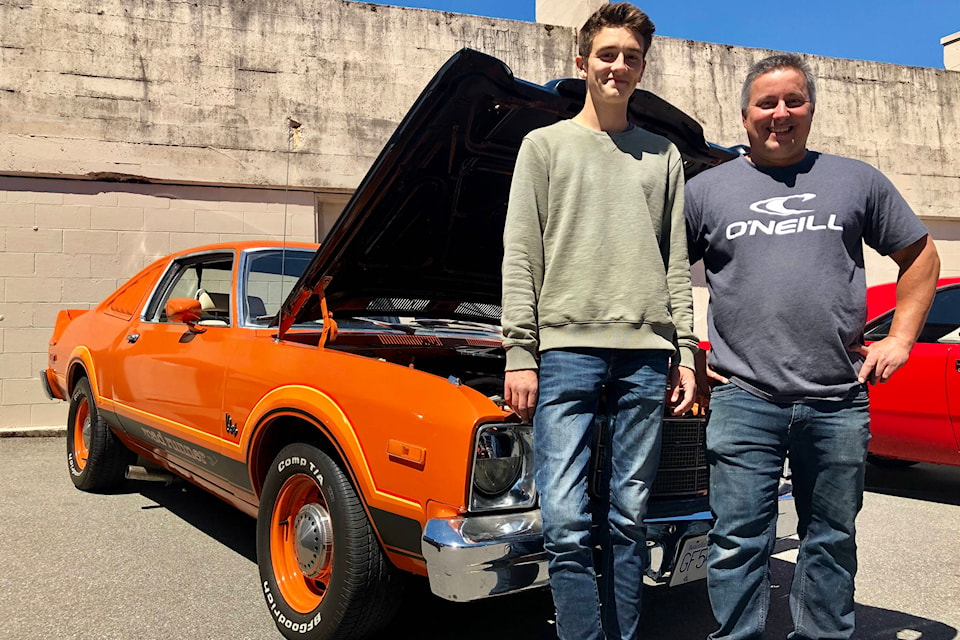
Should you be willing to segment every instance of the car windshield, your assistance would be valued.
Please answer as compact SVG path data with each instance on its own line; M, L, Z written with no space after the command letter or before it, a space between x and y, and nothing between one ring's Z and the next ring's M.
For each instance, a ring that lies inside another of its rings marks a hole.
M953 343L960 342L960 286L941 289L937 292L930 310L918 339L919 343ZM876 319L864 332L864 340L869 341L877 341L886 337L890 332L893 316L893 310Z
M444 333L499 334L500 308L494 304L464 303L456 308L457 315L475 316L478 320L449 319L418 316L415 311L428 309L430 302L425 300L386 298L376 298L367 305L369 314L337 319L338 328L343 331L394 331L409 334ZM246 259L244 293L246 326L269 327L285 299L314 256L312 251L277 248L250 252ZM323 326L322 319L297 323L294 328L315 330Z

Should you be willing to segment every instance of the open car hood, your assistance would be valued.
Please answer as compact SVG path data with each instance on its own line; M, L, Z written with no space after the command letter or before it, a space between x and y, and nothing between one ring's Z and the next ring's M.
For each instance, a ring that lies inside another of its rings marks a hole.
M334 317L402 315L500 323L502 235L514 162L523 136L530 131L576 115L584 102L585 83L578 79L557 80L542 86L515 79L510 69L499 59L465 48L448 60L422 92L380 153L281 309L277 321L281 335L293 324L316 321L322 318L321 299L325 295L327 309ZM650 92L637 89L631 99L629 117L634 124L671 139L684 156L686 177L737 156L733 151L706 143L699 123Z

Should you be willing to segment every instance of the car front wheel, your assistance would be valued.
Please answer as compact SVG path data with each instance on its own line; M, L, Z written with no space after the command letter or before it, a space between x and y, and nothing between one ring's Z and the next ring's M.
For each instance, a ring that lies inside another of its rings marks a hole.
M355 490L339 465L319 448L304 444L293 444L284 448L273 462L266 478L260 503L257 527L257 554L263 592L277 627L287 639L328 640L366 637L381 629L391 620L399 605L399 574L385 558Z
M90 492L104 491L114 488L123 482L127 466L134 461L135 456L123 446L100 416L87 378L80 378L73 391L68 414L67 437L68 468L73 482L77 488Z

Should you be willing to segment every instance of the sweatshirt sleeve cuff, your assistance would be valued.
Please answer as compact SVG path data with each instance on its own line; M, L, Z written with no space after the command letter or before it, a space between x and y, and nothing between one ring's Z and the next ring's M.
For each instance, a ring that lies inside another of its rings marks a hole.
M672 364L686 367L692 370L696 371L695 356L699 349L695 347L688 347L680 346L672 359Z
M523 370L538 370L538 363L535 352L519 346L510 347L506 352L506 371Z

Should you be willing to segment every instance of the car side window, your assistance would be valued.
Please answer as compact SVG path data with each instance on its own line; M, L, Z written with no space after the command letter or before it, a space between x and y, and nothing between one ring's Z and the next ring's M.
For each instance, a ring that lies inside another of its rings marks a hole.
M278 249L252 252L247 259L245 271L246 279L242 289L244 300L244 325L267 327L279 311L282 304L313 257L313 252L298 250L284 250Z
M184 258L173 263L164 276L144 314L144 320L162 323L170 322L165 313L166 302L174 298L192 298L200 301L202 314L200 324L208 326L229 326L231 321L231 296L233 265L233 254L218 253Z
M929 343L948 342L960 342L960 286L939 290L935 297L926 321L917 342ZM876 341L884 338L889 334L893 313L889 312L879 318L865 331L864 338L868 341Z

